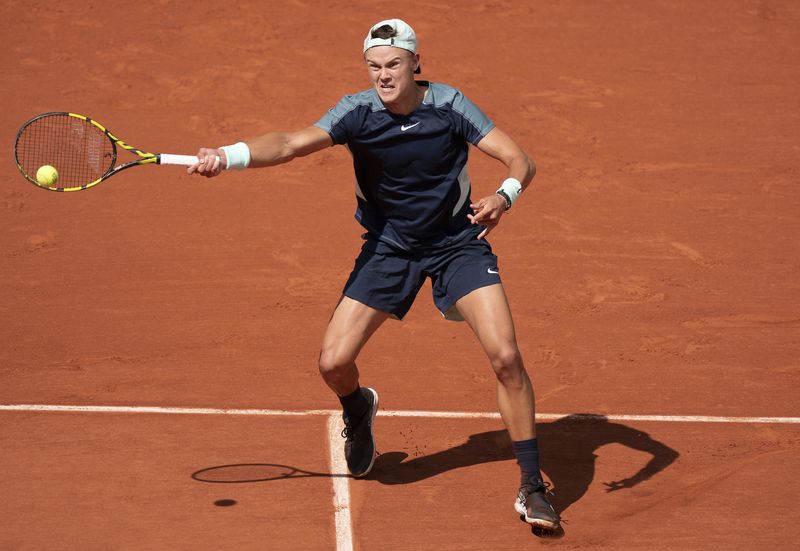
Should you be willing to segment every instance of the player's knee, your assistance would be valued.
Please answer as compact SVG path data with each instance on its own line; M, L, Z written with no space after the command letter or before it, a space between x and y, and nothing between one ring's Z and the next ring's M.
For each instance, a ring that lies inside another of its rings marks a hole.
M495 352L490 355L492 366L499 381L505 385L518 386L522 385L526 375L518 349L515 347L505 347Z
M520 354L517 348L512 346L507 346L498 349L490 354L490 359L495 371L514 371L520 366L521 362Z
M320 374L327 380L344 377L353 361L352 359L341 354L336 353L336 351L323 349L320 355L318 366Z

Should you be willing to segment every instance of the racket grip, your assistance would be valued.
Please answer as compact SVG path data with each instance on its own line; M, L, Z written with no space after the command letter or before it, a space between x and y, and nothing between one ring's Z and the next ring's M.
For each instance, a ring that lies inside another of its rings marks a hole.
M160 157L159 164L164 165L171 165L190 166L198 162L198 158L193 155L183 155L165 154L161 153L159 157Z

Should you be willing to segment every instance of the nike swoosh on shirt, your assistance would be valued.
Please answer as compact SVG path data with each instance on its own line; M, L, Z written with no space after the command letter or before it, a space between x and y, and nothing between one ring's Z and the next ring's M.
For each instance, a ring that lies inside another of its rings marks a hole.
M487 268L487 273L492 274L499 274L499 270L492 270L491 268Z
M407 125L401 125L401 131L403 131L403 132L412 128L418 125L422 121L418 121L418 122L411 125L405 126Z

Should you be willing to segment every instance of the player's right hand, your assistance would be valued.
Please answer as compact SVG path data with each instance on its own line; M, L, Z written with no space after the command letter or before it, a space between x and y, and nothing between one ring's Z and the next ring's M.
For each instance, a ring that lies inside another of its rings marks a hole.
M213 177L219 175L227 165L227 159L225 153L222 149L206 148L200 148L197 154L198 162L187 169L189 175L196 173L206 177Z
M632 488L635 484L629 479L622 479L609 482L602 482L606 487L606 493L611 492L627 488Z

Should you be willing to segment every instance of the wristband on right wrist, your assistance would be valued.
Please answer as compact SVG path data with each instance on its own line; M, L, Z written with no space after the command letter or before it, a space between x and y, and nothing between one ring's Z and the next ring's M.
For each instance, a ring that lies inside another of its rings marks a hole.
M249 148L245 142L239 142L235 144L227 146L223 146L218 149L224 150L227 160L226 169L244 169L248 167L251 159L251 156Z

